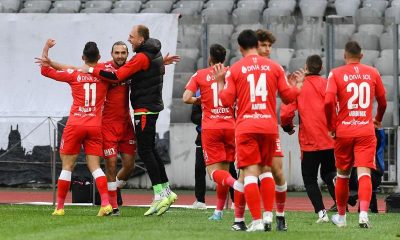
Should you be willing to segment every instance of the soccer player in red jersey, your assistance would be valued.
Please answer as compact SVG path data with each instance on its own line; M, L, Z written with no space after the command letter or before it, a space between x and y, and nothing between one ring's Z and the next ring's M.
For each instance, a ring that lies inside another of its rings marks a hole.
M237 106L237 115L235 132L238 167L243 170L244 176L244 186L245 198L252 216L253 220L246 231L264 231L265 226L262 219L261 208L260 204L261 200L260 191L258 185L258 178L263 171L265 166L271 166L272 158L275 152L278 129L276 114L276 95L277 89L284 103L289 103L295 100L299 90L290 86L287 81L283 68L278 64L269 59L259 56L257 51L258 41L256 33L252 30L244 30L239 34L238 41L243 58L234 64L226 73L223 65L219 64L215 65L215 69L218 83L219 96L223 106L231 106L236 100ZM261 196L265 198L263 191Z
M123 188L134 168L135 155L136 151L136 139L129 108L129 89L127 83L124 82L119 84L112 84L109 88L107 94L103 112L102 132L103 138L103 151L106 167L106 174L108 181L108 187L110 202L113 208L113 217L120 214L117 202L117 189ZM128 56L128 48L124 42L120 41L113 44L111 54L113 60L103 63L105 69L109 69L114 71L125 64ZM116 168L118 152L121 155L122 167L117 173Z
M359 226L362 228L370 228L370 223L368 217L368 210L372 193L371 176L370 178L371 169L376 169L375 160L376 140L374 126L380 127L383 116L386 109L386 104L385 90L379 72L374 68L360 63L362 56L361 47L356 41L350 41L345 46L345 50L344 57L346 65L333 69L328 76L328 82L325 99L325 111L329 129L331 136L336 138L334 150L336 159L337 175L335 190L338 213L332 217L332 222L339 227L346 227L346 206L349 193L349 177L352 167L356 167L357 171L359 188L358 193L360 203ZM373 102L375 97L378 102L377 113L374 119L372 118ZM338 113L335 112L336 98L338 102Z
M334 152L334 141L327 133L328 131L324 108L324 103L327 80L319 75L322 68L322 58L318 55L311 55L306 59L305 74L305 78L301 92L298 96L296 101L288 105L281 104L281 126L290 134L294 133L293 119L297 110L301 119L299 127L299 142L302 153L301 170L305 188L316 213L318 213L318 218L317 223L330 222L322 199L322 195L318 185L318 172L321 165L320 174L322 179L327 185L333 200L335 201L334 188L334 179L336 175Z
M235 125L233 104L225 107L222 106L218 96L218 88L214 73L213 65L225 62L226 49L217 43L210 46L210 56L208 60L210 67L199 70L190 78L183 96L183 101L188 104L195 104L201 101L202 111L202 143L205 163L210 176L217 185L216 191L217 193L217 205L213 215L208 219L213 220L222 220L222 213L228 192L230 187L235 188L235 208L237 199L236 195L243 194L243 184L234 179L229 172L229 167L230 163L235 161ZM244 219L242 214L241 219L236 219L235 222L242 222L241 226L245 229ZM199 88L201 97L197 98L193 96ZM245 204L243 201L242 205L244 214ZM244 197L240 198L244 201Z
M263 200L264 209L263 218L266 225L266 231L272 231L272 225L273 213L272 213L274 198L276 202L276 211L277 231L286 231L287 227L285 219L284 210L286 200L287 184L282 169L283 152L280 144L279 131L276 141L276 150L272 160L272 164L271 167L265 166L264 171L259 177L260 182L265 182L261 186L261 190L266 197ZM258 40L258 54L263 57L269 58L272 46L276 40L275 36L270 31L262 29L258 29L256 32Z
M109 202L107 184L107 180L103 171L101 170L99 162L102 155L102 135L101 131L102 115L102 111L108 87L108 84L95 77L76 70L68 69L64 71L58 71L54 69L42 62L41 71L42 75L53 79L57 81L65 82L69 84L72 90L73 102L67 124L64 130L60 145L60 155L62 162L62 170L58 182L57 206L52 215L64 215L64 204L66 196L70 188L71 178L71 173L74 167L75 162L82 146L86 154L87 165L94 178L101 197L101 207L97 216L105 216L112 213L112 207ZM95 66L100 57L96 43L92 42L88 42L85 46L82 58L87 65L91 66ZM46 42L45 49L49 46Z

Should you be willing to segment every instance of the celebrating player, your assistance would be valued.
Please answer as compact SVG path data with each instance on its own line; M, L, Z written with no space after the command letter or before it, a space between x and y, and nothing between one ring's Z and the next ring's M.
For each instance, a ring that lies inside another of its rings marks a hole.
M277 89L284 103L289 103L295 100L298 93L298 90L289 86L283 68L278 64L264 57L259 56L257 51L258 41L256 33L252 30L244 30L239 34L238 41L243 58L233 65L227 72L224 79L225 71L224 66L218 63L215 67L217 77L219 96L223 106L230 106L237 100L237 115L235 132L238 167L243 169L244 177L244 189L246 201L253 219L247 231L264 231L265 226L261 214L261 198L258 183L258 179L265 166L271 166L272 158L275 152L277 133L278 129L276 115L276 95ZM261 196L265 198L263 191Z
M370 228L370 223L368 217L368 212L372 191L371 178L370 174L372 169L376 169L375 160L376 140L374 126L380 127L386 107L385 89L378 71L374 68L360 63L361 58L363 57L360 45L354 41L350 41L345 46L345 50L344 57L346 65L333 69L328 76L328 82L325 99L325 109L328 126L331 136L336 138L334 150L336 159L337 175L335 190L336 198L337 202L338 214L332 216L332 222L339 227L344 227L347 225L346 220L346 208L349 191L349 178L352 167L356 167L357 171L359 187L358 194L360 203L359 226L362 228ZM374 119L372 117L373 101L375 97L378 103L377 113ZM336 99L337 97L339 107L338 114L335 113Z
M235 201L240 199L240 195L236 198L238 194L243 194L243 184L235 180L229 172L229 168L230 162L235 162L235 127L233 103L225 107L222 106L218 97L218 92L217 83L215 79L213 66L216 64L221 64L225 61L226 49L217 43L210 46L209 68L199 70L190 78L183 96L183 102L190 104L195 104L201 101L203 113L202 118L202 143L205 163L210 176L217 184L216 193L217 191L217 205L213 215L208 219L213 220L222 220L222 212L230 186L240 193L235 194ZM194 95L198 88L202 97L196 98ZM243 219L241 219L242 225L245 227ZM244 213L244 203L243 206Z

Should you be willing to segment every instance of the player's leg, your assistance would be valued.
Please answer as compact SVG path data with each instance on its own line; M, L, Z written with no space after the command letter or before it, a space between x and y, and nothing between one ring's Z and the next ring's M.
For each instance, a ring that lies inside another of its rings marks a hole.
M104 158L105 162L106 175L107 179L108 193L109 197L109 201L113 209L118 209L117 198L117 192L116 173L117 158L118 157L115 156L111 157L106 157Z
M331 219L333 223L339 227L344 227L347 225L346 220L346 210L347 202L349 194L349 180L352 167L354 163L354 156L353 152L354 144L353 138L336 138L334 151L336 159L335 163L337 168L337 173L335 189L336 203L337 204L338 214L333 215Z
M225 183L225 179L221 177L219 173L227 173L229 174L229 178L228 179L232 178L230 175L228 171L229 171L229 162L217 162L206 166L207 170L210 176L214 181L217 185L216 187L217 201L216 208L213 214L209 219L210 220L218 220L216 221L222 220L222 214L229 190L229 186L228 183ZM215 175L216 176L216 180L211 176Z
M247 230L248 231L264 231L264 225L262 219L260 201L261 203L261 196L258 185L258 177L261 172L261 168L259 164L255 165L250 165L243 168L244 178L244 187L245 199L252 217L252 221Z
M234 215L235 217L234 222L232 226L232 230L239 231L246 231L247 227L245 223L245 218L244 216L246 204L244 193L244 185L243 188L235 190L234 193ZM243 184L244 184L244 175L242 171L239 171L238 183L239 182Z
M359 187L358 189L359 203L360 208L359 221L359 226L362 228L369 228L370 226L368 215L368 211L370 204L372 193L371 169L376 169L375 162L376 139L375 135L365 137L361 137L357 138L354 151L355 157L355 167L357 167L357 171Z
M62 170L59 177L57 185L57 206L52 215L64 215L64 205L66 197L70 188L72 171L74 167L77 157L80 151L81 145L82 140L85 133L79 126L71 126L69 125L64 128L64 130L61 141L60 148L60 156L62 163Z
M206 181L205 177L206 175L206 167L204 162L203 151L201 145L200 146L196 146L195 167L195 194L196 200L193 204L193 208L198 209L206 209L205 199L206 185Z
M321 151L321 157L320 161L321 165L320 171L321 179L326 183L328 190L329 193L331 197L334 202L336 201L335 194L335 185L334 183L336 175L335 159L334 155L334 151L333 149L330 149Z
M262 198L264 209L263 216L263 220L265 227L265 231L271 231L272 229L273 213L272 213L274 201L275 199L275 182L271 171L271 167L269 166L264 166L262 170L262 172L259 177L260 183L260 192L263 197Z
M118 143L118 151L121 155L121 159L122 167L118 172L116 178L117 188L123 188L126 184L127 181L134 170L135 164L135 160L137 149L135 132L131 121L124 124L123 132L120 134L123 136Z
M144 163L149 177L151 181L154 194L154 198L152 203L149 209L143 214L147 216L151 215L157 212L157 208L162 201L166 199L166 196L163 195L163 190L159 166L153 152L155 145L155 126L158 115L134 115L135 125L135 129L137 141L138 153L139 157Z
M317 223L329 222L329 220L323 203L322 196L318 183L318 171L320 164L320 159L321 151L313 151L307 152L303 151L302 155L303 157L301 163L301 169L304 185L306 189L308 197L313 205L315 213L317 213L319 217ZM321 170L322 172L322 167Z
M274 176L275 184L275 192L276 212L277 230L280 231L286 231L287 229L284 210L285 210L285 206L287 194L287 183L282 170L282 161L283 157L274 157L271 168L273 176Z

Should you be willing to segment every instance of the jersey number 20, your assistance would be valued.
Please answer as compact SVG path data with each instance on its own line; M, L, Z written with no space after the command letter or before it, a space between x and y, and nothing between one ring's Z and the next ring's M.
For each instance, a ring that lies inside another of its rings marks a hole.
M348 109L355 109L359 107L364 109L370 106L370 86L367 82L363 82L359 85L353 82L352 82L348 84L346 88L347 92L349 92L353 94L349 99L347 105ZM357 101L358 99L358 103L354 103Z

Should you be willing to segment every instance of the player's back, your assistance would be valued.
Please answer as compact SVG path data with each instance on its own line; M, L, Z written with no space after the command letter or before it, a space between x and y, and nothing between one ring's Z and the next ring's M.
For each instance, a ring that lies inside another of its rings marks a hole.
M201 102L203 114L202 119L202 129L234 129L234 111L232 106L223 107L219 99L218 94L218 88L216 80L214 76L213 67L208 68L199 70L195 75L193 80L197 81L200 90L201 98Z
M373 103L375 96L384 94L384 91L381 78L378 72L375 68L359 63L353 63L333 69L329 76L329 81L335 80L337 90L337 97L339 105L336 134L339 137L350 137L374 135L374 127L372 119ZM327 93L331 88L328 83Z
M231 67L230 71L227 72L226 78L231 78L235 85L236 90L238 115L236 131L240 133L260 133L277 134L276 101L276 95L278 87L278 81L286 81L282 67L271 60L257 55L251 55L241 59ZM280 90L283 90L282 86Z
M129 111L129 89L127 84L124 82L117 84L111 84L109 87L104 105L103 118L103 123L110 123L131 121ZM111 61L104 63L96 65L102 67L108 71L114 71L119 68Z

